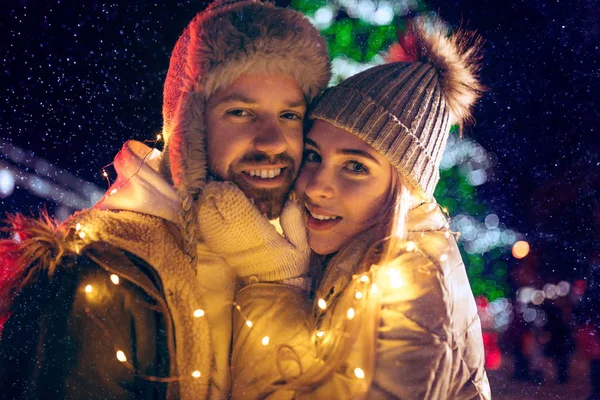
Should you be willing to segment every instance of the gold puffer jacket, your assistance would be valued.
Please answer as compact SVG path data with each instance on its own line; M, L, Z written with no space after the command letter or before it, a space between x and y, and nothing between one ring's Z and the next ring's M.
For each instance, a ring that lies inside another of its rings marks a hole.
M358 237L329 262L313 303L301 291L281 285L262 284L250 285L238 293L237 302L243 312L235 317L232 362L233 398L306 399L491 399L490 388L484 366L484 351L479 317L464 265L454 238L447 228L447 221L436 203L425 203L410 212L407 223L409 250L376 272L361 273L358 269L361 259L372 245L366 237ZM332 363L336 363L331 374L322 374ZM340 345L346 339L350 345Z

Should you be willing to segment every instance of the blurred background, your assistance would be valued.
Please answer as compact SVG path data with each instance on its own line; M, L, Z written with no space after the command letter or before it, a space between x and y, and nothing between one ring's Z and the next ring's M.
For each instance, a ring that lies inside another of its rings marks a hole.
M598 134L600 7L595 0L467 0L463 1L379 0L290 0L276 3L303 11L327 38L334 68L333 84L364 69L383 62L384 52L396 39L409 16L435 12L447 21L449 31L461 27L475 31L485 38L481 78L489 90L475 108L475 123L466 129L462 138L452 131L441 168L441 181L436 191L437 201L449 211L452 229L460 233L459 242L484 325L487 366L495 399L589 399L600 399L600 332L598 328L600 273L600 142ZM162 87L171 50L184 27L207 3L200 1L145 1L5 0L0 7L2 78L0 82L0 212L36 214L41 207L61 221L76 210L93 206L115 177L109 164L126 139L153 141L161 129Z

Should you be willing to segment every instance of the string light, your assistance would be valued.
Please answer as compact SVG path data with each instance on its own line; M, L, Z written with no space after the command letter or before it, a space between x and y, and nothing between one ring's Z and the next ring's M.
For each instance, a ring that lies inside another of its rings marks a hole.
M122 362L126 362L127 361L127 357L125 355L123 351L119 350L116 352L116 356L118 360L118 361Z
M355 294L355 298L358 299L362 299L363 295L363 293L359 291L360 292L356 292Z
M197 370L192 372L192 377L197 379L201 377L201 372Z
M117 285L121 282L120 281L119 277L115 274L111 274L110 277L111 280L113 284Z
M369 281L369 277L366 275L362 275L360 278L360 282L364 283L368 283Z
M117 193L117 189L115 188L110 191L110 195L113 195Z
M323 310L325 310L327 307L326 301L324 299L320 298L317 303L318 307Z
M78 234L78 236L82 239L84 239L86 235L87 234L83 231L80 231Z
M321 330L320 330L316 332L316 336L319 338L323 338L325 336L325 332Z
M162 135L161 134L157 134L156 137L156 141L160 141L162 139Z
M89 284L85 286L85 291L86 293L90 293L94 290L93 289L92 285L89 285Z
M398 270L394 269L390 269L385 272L385 274L389 277L390 285L393 288L400 288L403 284L403 282L400 276L400 272Z
M204 310L200 309L196 309L193 314L195 316L193 317L199 318L204 316L205 314Z
M415 250L416 249L416 245L413 241L409 241L406 246L406 250L410 252Z
M443 254L440 258L440 261L444 262L444 260L445 262L448 258L447 254Z
M355 317L355 310L353 308L349 308L347 312L347 317L350 321L351 320Z
M253 324L252 321L248 320L247 319L246 324L249 328L252 328Z
M374 282L371 287L371 293L376 294L378 291L378 287Z
M264 336L262 339L262 344L263 346L267 346L269 344L270 340L269 336Z
M354 371L355 376L360 379L364 379L365 378L365 374L363 370L360 368L355 368Z
M78 223L76 225L76 232L79 232L81 229L81 225L82 224Z

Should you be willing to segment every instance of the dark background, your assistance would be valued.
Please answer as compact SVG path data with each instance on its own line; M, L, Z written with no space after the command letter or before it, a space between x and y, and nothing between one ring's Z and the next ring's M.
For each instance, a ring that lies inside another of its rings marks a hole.
M599 250L600 224L600 146L597 137L599 77L600 5L592 0L467 1L428 1L428 5L452 25L476 30L486 39L482 77L489 90L475 110L476 125L465 132L497 156L498 161L491 180L476 189L480 198L508 226L525 234L531 245L537 273L545 280L580 278ZM192 17L206 5L200 1L131 1L127 2L75 1L4 1L0 7L0 46L2 78L0 82L0 139L32 152L86 180L106 189L101 171L127 139L151 140L161 129L162 84L168 67L169 54L178 36ZM0 212L35 212L43 201L18 186L12 195L0 200Z

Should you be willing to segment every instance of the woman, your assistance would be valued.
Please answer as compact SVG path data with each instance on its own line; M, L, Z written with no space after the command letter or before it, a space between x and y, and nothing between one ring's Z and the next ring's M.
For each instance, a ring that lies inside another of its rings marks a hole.
M324 275L316 279L313 313L302 291L269 284L248 285L236 298L239 314L235 324L232 360L233 398L276 398L337 399L348 398L453 399L490 398L489 384L483 367L484 353L477 310L456 242L432 194L439 177L438 169L451 125L461 125L470 117L470 108L482 89L476 78L478 47L466 45L473 37L461 32L448 38L441 20L415 19L398 47L392 50L392 62L362 72L327 90L308 116L314 122L306 138L304 162L294 191L305 212L310 247L325 263Z

